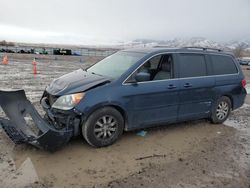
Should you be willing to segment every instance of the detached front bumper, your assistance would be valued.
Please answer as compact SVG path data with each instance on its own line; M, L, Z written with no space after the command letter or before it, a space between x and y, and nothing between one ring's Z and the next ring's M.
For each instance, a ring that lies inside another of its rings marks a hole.
M67 143L74 134L74 128L70 126L67 126L58 130L52 123L42 118L26 96L24 90L19 90L17 91L0 91L0 105L8 118L7 119L0 117L0 123L6 133L14 143L18 144L23 143L28 143L40 148L47 149L45 150L53 151L61 147ZM38 133L35 132L29 124L26 119L26 117L30 117L34 125L39 129Z

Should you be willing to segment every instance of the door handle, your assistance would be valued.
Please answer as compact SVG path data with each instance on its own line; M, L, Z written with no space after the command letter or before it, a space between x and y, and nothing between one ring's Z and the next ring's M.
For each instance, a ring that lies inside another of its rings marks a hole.
M189 88L193 86L191 85L193 84L188 83L184 84L184 86L185 88Z
M168 86L168 89L175 89L177 87L175 85L171 84Z

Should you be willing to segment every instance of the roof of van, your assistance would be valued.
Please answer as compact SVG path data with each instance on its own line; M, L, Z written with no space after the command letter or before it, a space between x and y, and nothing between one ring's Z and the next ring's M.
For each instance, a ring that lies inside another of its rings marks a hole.
M192 47L174 48L158 47L155 47L151 48L135 48L123 50L123 51L130 52L135 52L148 54L153 53L170 52L178 52L182 53L186 52L195 53L215 54L219 54L223 55L224 54L233 55L232 52L224 51L220 49L207 48L197 47Z

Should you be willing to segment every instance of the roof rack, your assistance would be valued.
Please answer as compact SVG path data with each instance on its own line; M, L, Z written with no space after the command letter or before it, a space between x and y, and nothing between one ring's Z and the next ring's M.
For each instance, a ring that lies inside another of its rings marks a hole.
M190 47L182 47L185 49L194 49L207 51L211 50L209 51L216 51L221 52L224 50L216 48L204 47L198 47L192 46Z
M155 45L157 46L153 46L153 48L172 48L170 46L164 45Z

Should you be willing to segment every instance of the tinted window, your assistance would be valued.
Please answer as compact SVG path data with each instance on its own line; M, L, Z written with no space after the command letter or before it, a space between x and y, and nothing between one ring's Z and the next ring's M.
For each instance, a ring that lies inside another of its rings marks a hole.
M228 56L212 55L211 56L213 71L213 75L229 74L233 74L238 72L235 64L232 58Z
M179 73L181 78L189 77L193 77L206 76L206 65L205 58L203 55L189 54L180 54L180 58Z

